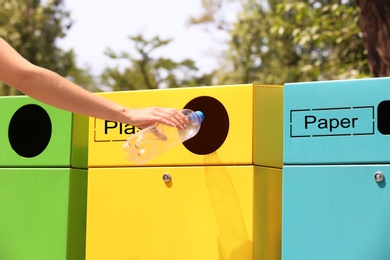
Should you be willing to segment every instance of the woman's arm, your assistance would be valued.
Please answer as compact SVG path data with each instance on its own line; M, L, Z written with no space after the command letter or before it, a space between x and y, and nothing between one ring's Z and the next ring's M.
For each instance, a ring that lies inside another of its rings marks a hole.
M130 124L141 128L156 122L174 126L181 128L186 119L182 113L176 109L170 108L155 107L136 109L127 108L100 96L93 94L55 73L46 69L33 65L16 52L10 45L0 38L0 80L7 84L16 88L25 94L40 101L55 107L72 112L102 119L105 119Z

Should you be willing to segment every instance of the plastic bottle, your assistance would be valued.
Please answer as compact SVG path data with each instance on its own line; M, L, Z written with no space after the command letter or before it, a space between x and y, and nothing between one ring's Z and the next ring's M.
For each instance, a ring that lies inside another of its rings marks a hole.
M126 159L130 161L133 161L137 164L141 164L145 163L171 148L195 136L198 132L204 119L204 114L200 111L194 111L187 109L183 109L182 113L189 119L184 129L180 129L159 123L145 128L129 137L126 142L122 147L124 151L128 152Z

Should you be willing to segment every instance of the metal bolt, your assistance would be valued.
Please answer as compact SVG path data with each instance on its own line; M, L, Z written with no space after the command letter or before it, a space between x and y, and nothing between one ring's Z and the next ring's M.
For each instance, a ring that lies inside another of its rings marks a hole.
M171 181L171 177L169 173L165 173L162 178L165 183L167 183Z
M378 183L383 181L384 179L384 174L381 172L376 172L374 176L375 181L378 182Z

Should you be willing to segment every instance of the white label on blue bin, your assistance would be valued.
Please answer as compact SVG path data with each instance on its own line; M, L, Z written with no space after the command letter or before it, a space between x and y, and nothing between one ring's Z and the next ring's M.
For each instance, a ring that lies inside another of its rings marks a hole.
M290 111L290 138L315 137L342 136L353 135L373 135L375 127L374 108L373 106L365 106L361 107L350 107L328 108L302 109Z

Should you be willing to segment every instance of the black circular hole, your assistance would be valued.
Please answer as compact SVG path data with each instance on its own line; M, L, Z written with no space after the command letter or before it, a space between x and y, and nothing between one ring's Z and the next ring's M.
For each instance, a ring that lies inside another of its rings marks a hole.
M203 155L209 154L217 150L224 142L227 136L229 129L229 117L227 112L225 108L221 102L216 99L212 97L206 96L202 96L194 99L189 102L184 108L189 109L196 111L198 110L204 113L204 121L203 121L199 132L192 138L184 142L183 145L190 151L196 154Z
M10 145L17 154L23 157L31 158L37 156L45 150L50 140L52 131L52 127L50 118L46 111L40 106L33 104L28 104L18 109L12 117L9 125L8 134Z

